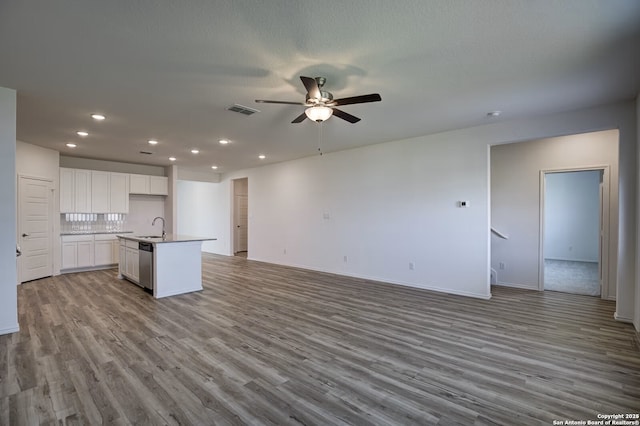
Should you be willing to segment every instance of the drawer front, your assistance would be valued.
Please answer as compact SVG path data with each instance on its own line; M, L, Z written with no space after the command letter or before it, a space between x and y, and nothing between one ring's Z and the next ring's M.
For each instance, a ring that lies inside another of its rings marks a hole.
M130 240L124 240L126 241L125 246L129 248L138 249L139 242Z
M62 243L71 242L85 242L94 241L94 235L65 235L63 236L62 237Z
M95 237L95 241L111 241L116 240L118 239L116 235L104 234L97 234L93 237Z

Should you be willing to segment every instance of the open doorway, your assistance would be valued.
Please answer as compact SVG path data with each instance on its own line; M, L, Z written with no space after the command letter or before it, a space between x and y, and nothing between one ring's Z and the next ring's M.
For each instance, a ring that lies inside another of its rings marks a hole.
M233 207L232 218L233 252L235 256L248 257L248 178L242 178L233 180Z
M541 173L541 239L540 269L541 289L594 296L601 296L608 267L607 245L608 233L604 224L608 223L607 210L603 207L608 205L608 167L590 169L545 171Z

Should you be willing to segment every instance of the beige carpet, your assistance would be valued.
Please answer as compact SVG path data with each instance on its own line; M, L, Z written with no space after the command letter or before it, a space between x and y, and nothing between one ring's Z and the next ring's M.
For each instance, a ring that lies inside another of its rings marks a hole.
M545 259L544 278L544 282L545 290L549 290L570 293L596 296L600 296L600 288L597 262L588 262L566 261Z

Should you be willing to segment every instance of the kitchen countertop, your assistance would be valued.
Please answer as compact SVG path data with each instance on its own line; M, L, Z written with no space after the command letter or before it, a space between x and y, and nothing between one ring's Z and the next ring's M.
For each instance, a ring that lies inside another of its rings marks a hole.
M109 234L117 235L118 234L122 234L133 233L133 231L71 231L69 232L61 232L60 235L63 236L85 235Z
M193 236L177 234L167 234L164 239L160 236L151 238L143 236L135 235L118 235L118 238L135 241L142 242L148 242L156 244L163 243L174 243L187 242L208 241L212 241L217 240L217 238Z

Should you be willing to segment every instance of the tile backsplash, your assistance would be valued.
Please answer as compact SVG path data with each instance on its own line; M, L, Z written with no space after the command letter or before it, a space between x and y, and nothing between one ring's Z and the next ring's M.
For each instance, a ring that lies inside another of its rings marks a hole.
M106 213L102 214L92 213L64 213L60 215L60 228L62 233L105 232L117 232L126 231L127 223L127 215L118 213Z

